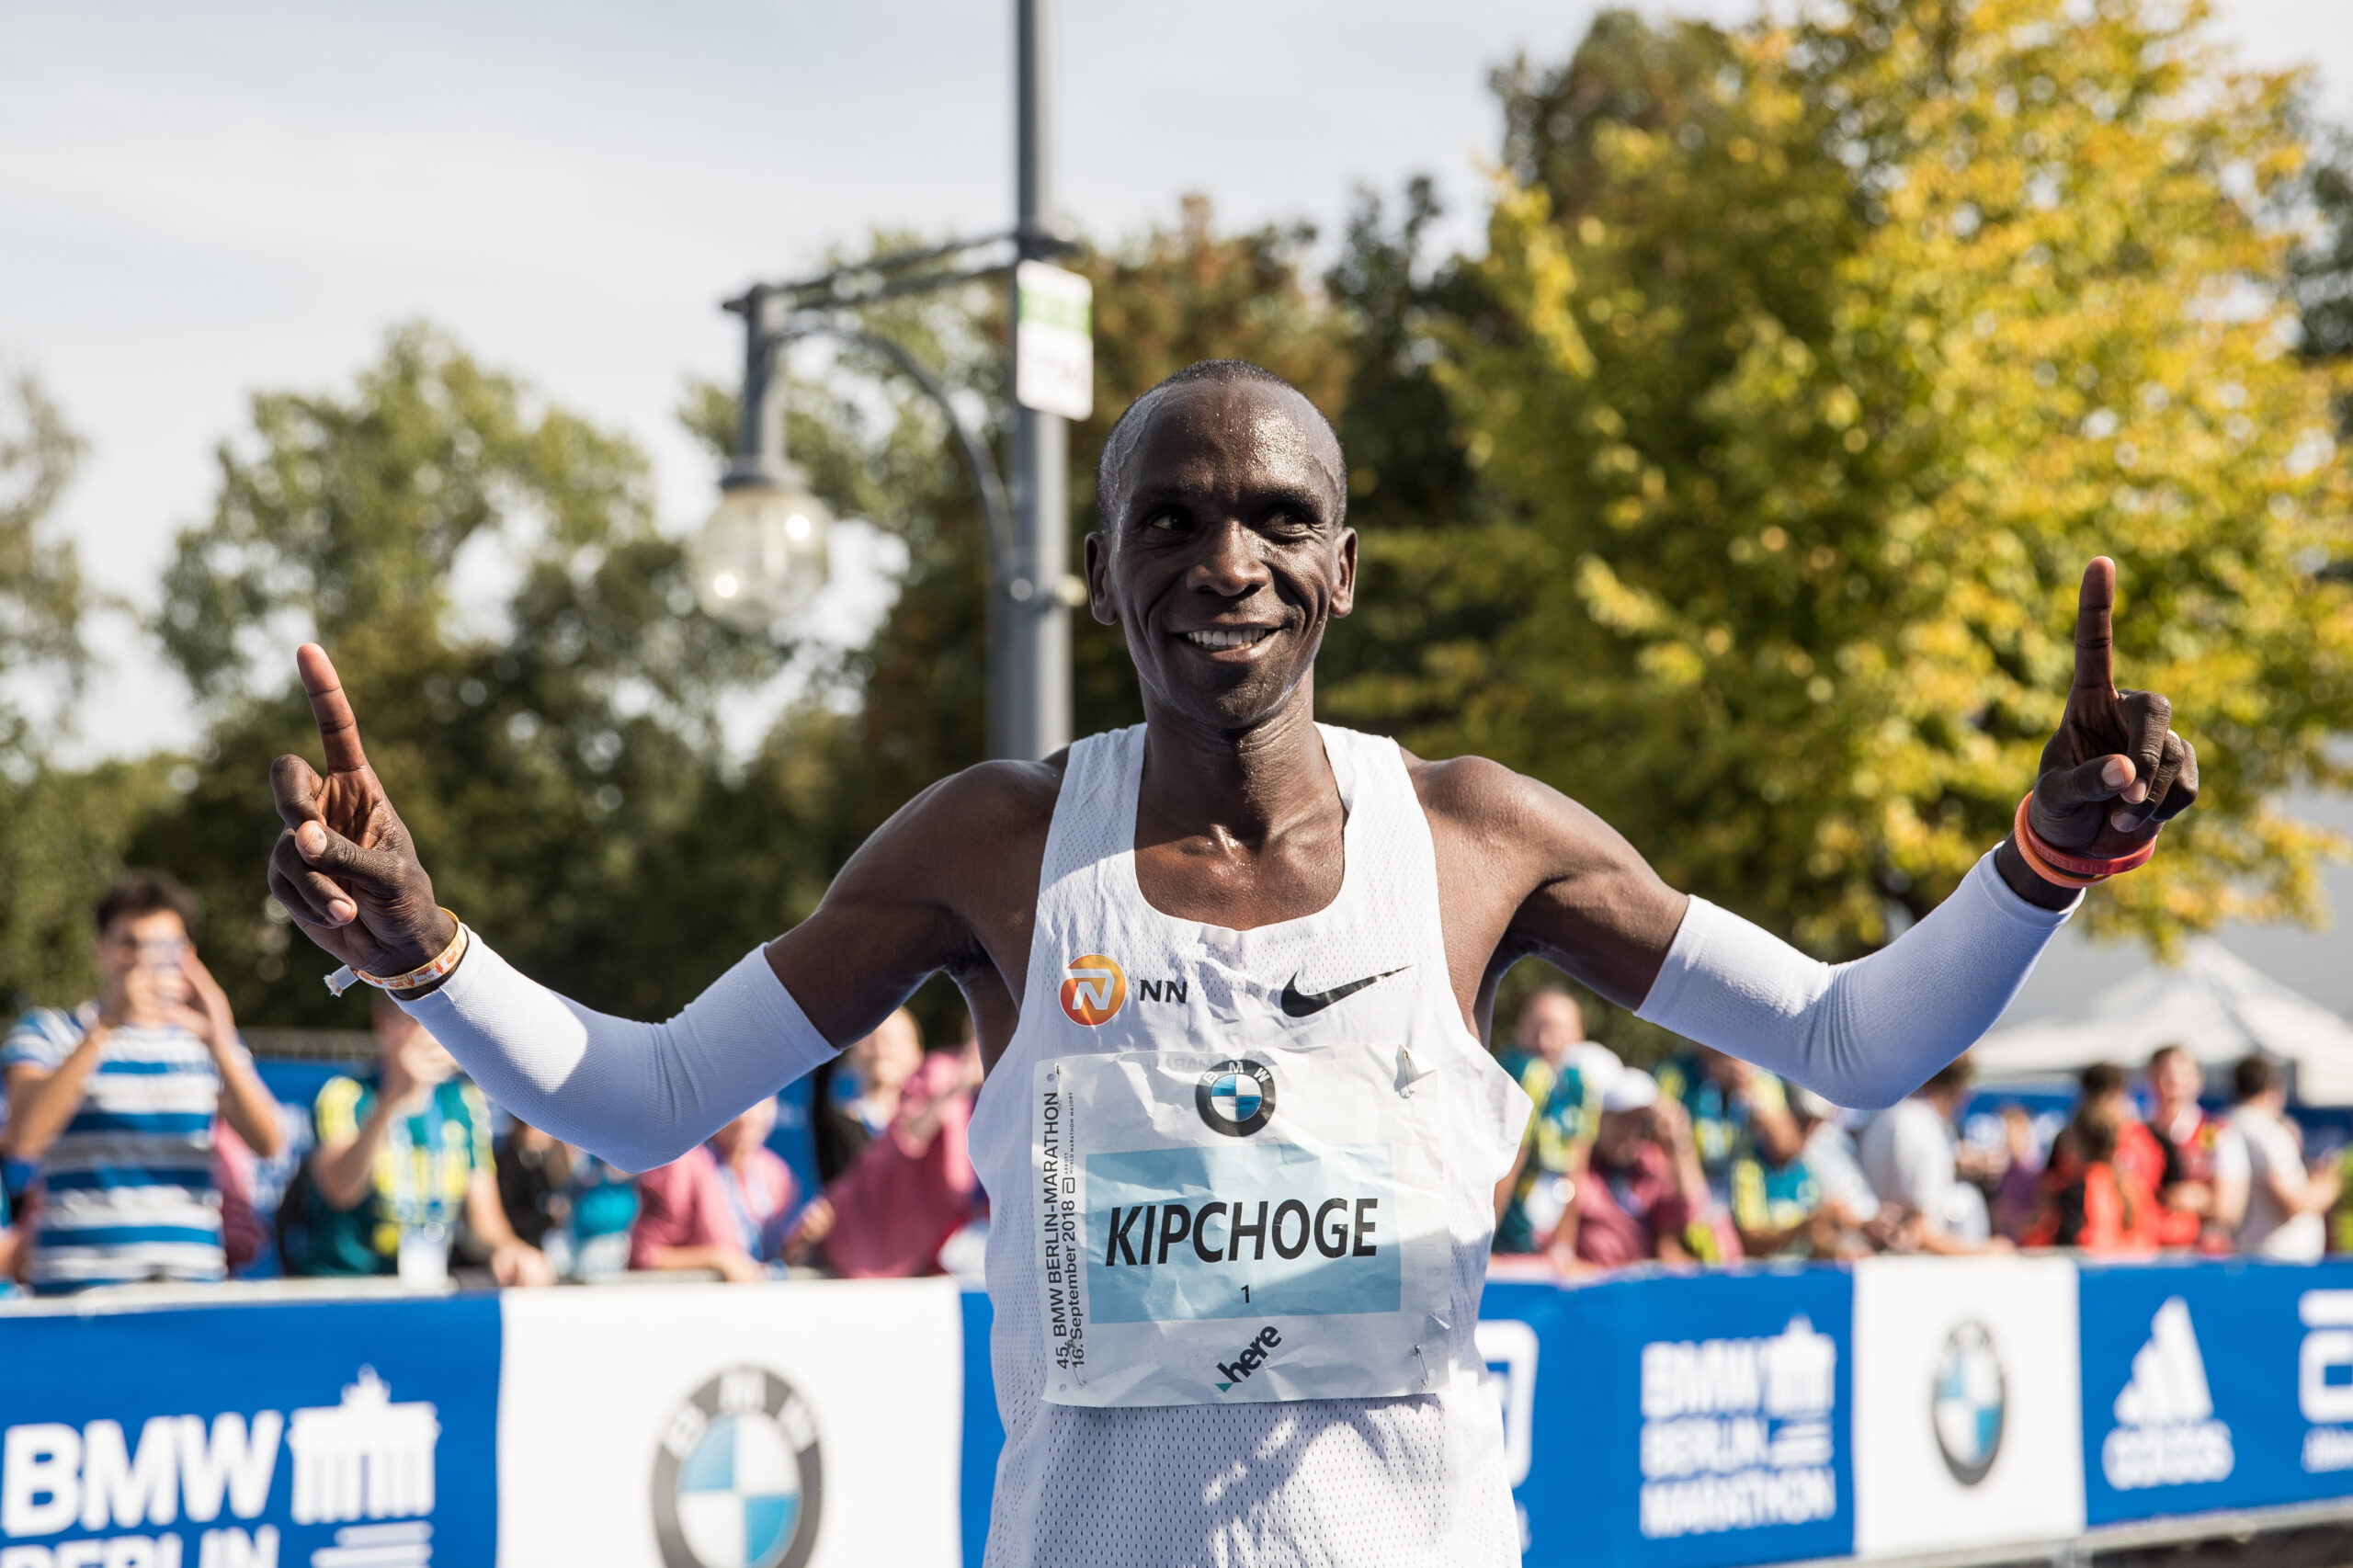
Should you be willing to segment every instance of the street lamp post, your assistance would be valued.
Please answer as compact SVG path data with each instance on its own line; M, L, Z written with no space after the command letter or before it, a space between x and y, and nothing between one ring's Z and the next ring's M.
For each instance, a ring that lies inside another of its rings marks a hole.
M1008 643L1006 660L1012 687L1002 755L1027 759L1041 758L1068 744L1071 738L1071 634L1063 585L1068 577L1068 431L1064 419L1016 399L1014 410L1014 581L1030 584L1034 591L1007 604L1001 634ZM1051 0L1016 0L1017 68L1017 254L1021 262L1042 260L1053 255L1059 243L1052 233L1051 62ZM1017 266L1009 318L1016 355L1019 353L1022 294Z
M831 520L783 449L781 348L795 338L826 335L882 354L940 407L981 497L989 534L988 730L991 756L1035 760L1068 744L1071 731L1070 608L1085 593L1068 568L1068 435L1066 418L1038 404L1084 416L1092 390L1086 280L1043 265L1077 248L1052 230L1047 64L1051 0L1017 0L1017 225L1010 231L867 260L784 283L756 285L724 307L745 318L746 348L736 451L722 482L722 500L693 550L698 599L706 612L750 632L770 632L825 582L825 533ZM843 313L858 305L1002 276L1011 279L1008 389L1015 393L1011 500L984 446L961 418L938 382L900 346L854 324Z

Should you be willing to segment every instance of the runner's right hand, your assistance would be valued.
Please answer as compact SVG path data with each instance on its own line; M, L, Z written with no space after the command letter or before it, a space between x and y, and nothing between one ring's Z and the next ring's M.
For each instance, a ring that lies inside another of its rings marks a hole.
M328 655L316 644L303 644L297 655L298 668L320 732L327 770L324 778L299 756L280 756L272 767L270 786L285 828L270 855L269 891L313 942L347 965L376 974L396 975L427 963L455 937L455 925L437 905L430 879L417 858L412 841L366 759L355 717Z

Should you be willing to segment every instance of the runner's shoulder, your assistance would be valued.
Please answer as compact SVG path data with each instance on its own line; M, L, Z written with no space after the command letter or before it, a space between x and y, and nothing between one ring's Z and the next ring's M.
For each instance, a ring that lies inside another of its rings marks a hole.
M1407 752L1404 758L1425 812L1485 835L1509 835L1529 831L1556 831L1573 818L1591 819L1591 814L1558 790L1483 756L1467 756L1438 761L1423 760Z
M1634 855L1620 835L1591 810L1556 788L1486 757L1471 756L1433 762L1405 753L1405 763L1427 816L1476 847L1483 858L1498 861L1516 853L1525 855L1540 880L1620 861Z
M968 767L931 785L903 808L885 829L962 858L976 849L1015 851L1044 844L1062 784L1067 756L1066 750L1037 762L993 760Z

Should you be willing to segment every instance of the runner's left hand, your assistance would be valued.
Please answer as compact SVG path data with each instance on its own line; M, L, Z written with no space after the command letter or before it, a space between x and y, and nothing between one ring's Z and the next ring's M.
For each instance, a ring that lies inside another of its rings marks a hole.
M2195 748L2170 729L2172 708L2166 697L2152 691L2120 690L2114 686L2112 652L2116 569L2111 559L2099 556L2086 566L2080 588L2075 679L2060 725L2043 752L2028 818L2035 833L2056 848L2103 858L2129 854L2154 835L2159 825L2188 809L2198 795L2199 780Z

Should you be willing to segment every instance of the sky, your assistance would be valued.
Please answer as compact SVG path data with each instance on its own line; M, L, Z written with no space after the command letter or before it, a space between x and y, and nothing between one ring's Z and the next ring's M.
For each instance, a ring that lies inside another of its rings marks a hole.
M217 0L199 7L146 0L0 0L0 364L37 370L91 449L57 519L97 585L146 612L176 532L204 518L216 481L215 446L241 428L254 391L346 387L393 323L428 318L486 359L642 443L655 462L664 526L685 533L709 512L714 468L673 417L689 376L730 376L741 348L718 300L880 226L969 233L1004 226L1011 206L1011 4L953 0L673 0L661 6L558 0ZM1228 226L1306 217L1331 233L1360 185L1392 191L1414 173L1431 173L1452 200L1451 243L1476 244L1475 214L1499 131L1487 76L1517 54L1563 60L1598 7L1589 0L1062 0L1056 48L1057 206L1095 235L1116 235L1172 216L1184 193L1207 192ZM110 613L95 627L102 667L61 746L68 757L139 754L196 735L189 697L130 613ZM2314 63L2328 112L2353 120L2353 6L2324 0L2216 0L2221 29L2253 64ZM845 637L877 609L876 575L850 565L825 612ZM1752 9L1734 0L1687 0L1674 13L1729 19Z

